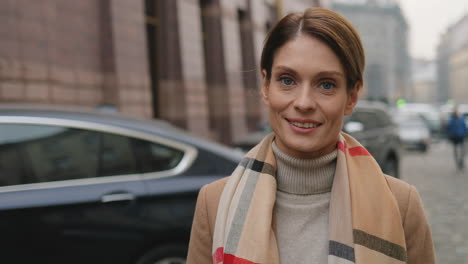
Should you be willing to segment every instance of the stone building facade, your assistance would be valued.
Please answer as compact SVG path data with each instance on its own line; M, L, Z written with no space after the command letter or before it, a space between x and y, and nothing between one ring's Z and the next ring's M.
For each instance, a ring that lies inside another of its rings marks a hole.
M91 0L69 1L41 0L37 1L25 1L8 0L0 2L0 102L25 102L29 103L71 105L90 107L105 104L117 105L120 111L133 115L150 117L152 113L150 84L148 76L145 30L143 26L144 20L144 7L140 1L110 0L95 1Z
M354 24L360 33L364 46L366 54L366 64L364 90L362 96L371 99L392 102L399 98L406 98L410 97L410 78L411 64L408 47L408 26L406 21L398 4L395 0L335 0L333 3L333 9L347 18Z
M256 130L259 122L264 116L259 99L260 74L257 66L265 34L281 14L278 7L293 11L313 6L326 6L327 0L144 0L137 1L119 0L81 0L77 1L45 0L5 0L0 2L0 102L47 104L92 108L103 106L111 106L126 115L164 119L195 134L229 144L250 131Z
M412 59L412 85L411 94L408 99L412 102L423 103L438 103L437 99L436 82L436 63L434 60L420 59Z
M468 42L463 47L452 55L449 61L449 65L451 84L452 84L451 89L452 98L458 103L468 104Z
M446 32L441 37L437 51L437 78L438 98L440 102L445 102L450 99L452 99L457 103L461 103L468 104L468 14L448 28Z

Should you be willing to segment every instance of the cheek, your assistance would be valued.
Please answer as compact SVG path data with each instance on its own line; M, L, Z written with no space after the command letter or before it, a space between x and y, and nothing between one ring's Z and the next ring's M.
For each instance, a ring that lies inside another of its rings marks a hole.
M275 111L280 111L287 107L288 104L285 96L274 92L270 92L269 97L269 106L270 110Z
M326 115L328 120L334 124L338 123L341 124L345 114L345 109L344 105L337 103L332 104L334 103L324 106L324 111Z

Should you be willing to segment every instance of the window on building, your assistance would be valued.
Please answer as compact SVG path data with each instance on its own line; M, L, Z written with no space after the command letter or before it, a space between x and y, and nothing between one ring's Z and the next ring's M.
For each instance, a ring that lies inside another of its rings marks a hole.
M153 100L153 113L154 117L160 117L159 104L159 83L158 58L157 54L158 48L158 36L160 28L160 20L158 16L158 7L157 0L145 0L145 14L146 30L147 42L149 71L151 80L151 84Z

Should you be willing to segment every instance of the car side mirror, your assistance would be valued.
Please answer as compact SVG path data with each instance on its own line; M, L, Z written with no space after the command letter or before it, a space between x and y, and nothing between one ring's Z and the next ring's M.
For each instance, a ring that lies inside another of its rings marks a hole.
M345 132L350 133L362 132L364 130L364 126L361 122L351 121L347 123L346 123L344 127Z

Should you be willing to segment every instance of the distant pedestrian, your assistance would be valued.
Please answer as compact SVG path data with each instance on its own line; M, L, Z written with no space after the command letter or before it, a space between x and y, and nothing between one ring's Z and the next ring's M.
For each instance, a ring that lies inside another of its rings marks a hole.
M447 131L449 139L452 143L454 148L454 156L456 165L458 169L463 170L464 168L464 155L465 157L464 140L465 136L468 132L468 129L465 122L463 115L460 115L457 108L455 108L448 123L447 127Z

